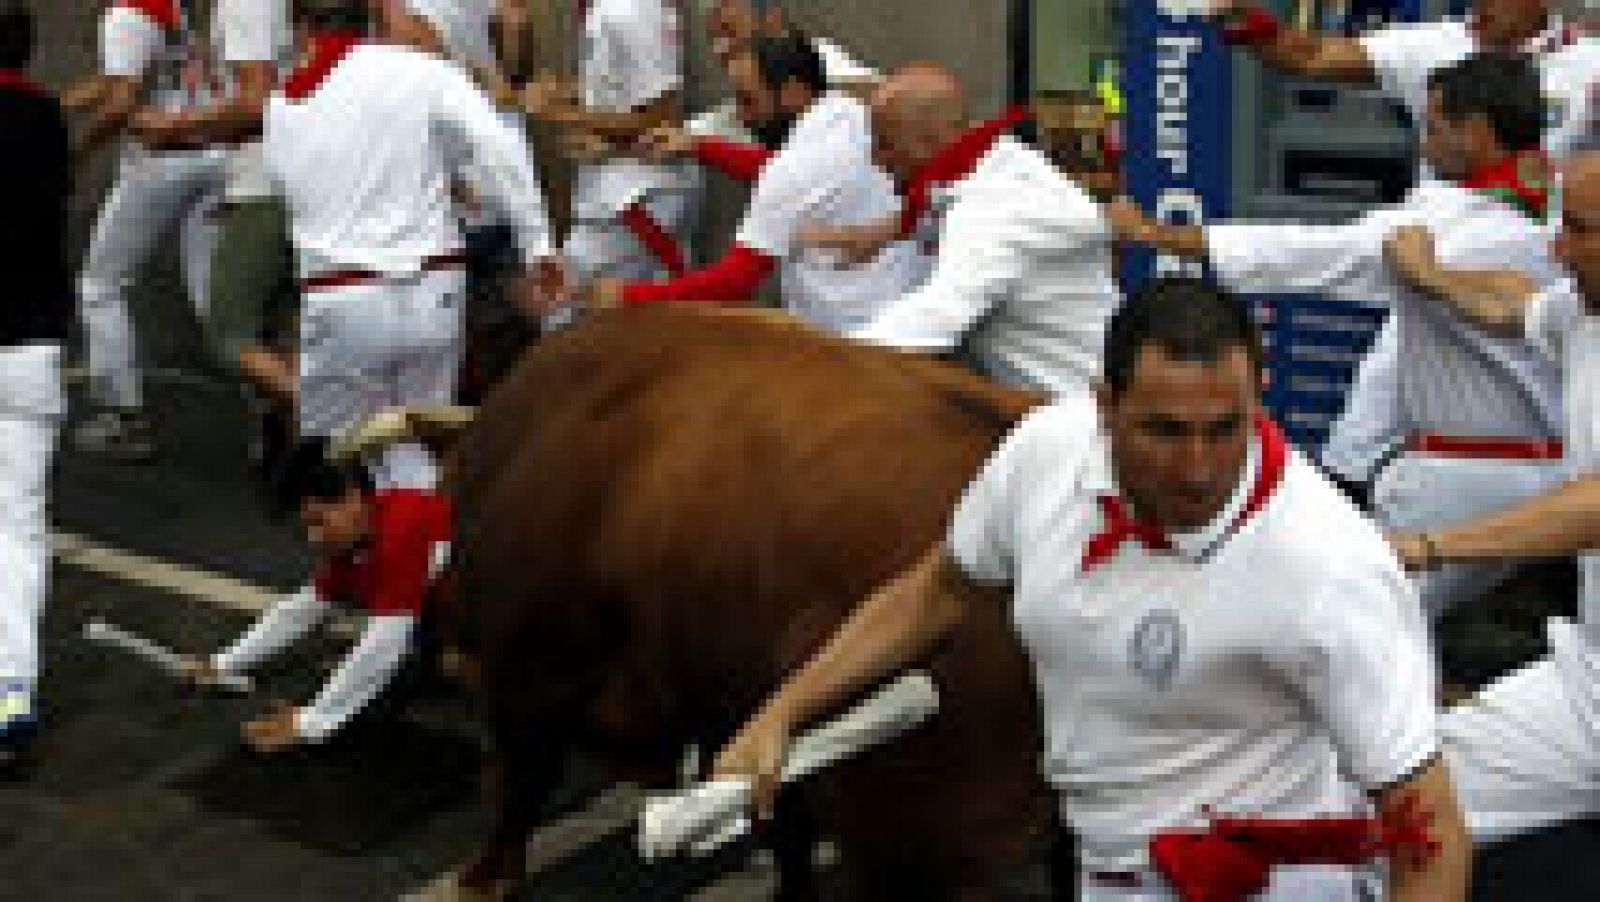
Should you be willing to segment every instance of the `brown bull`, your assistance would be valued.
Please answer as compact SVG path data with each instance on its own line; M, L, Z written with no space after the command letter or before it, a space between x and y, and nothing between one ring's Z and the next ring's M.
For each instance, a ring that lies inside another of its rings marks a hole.
M525 843L574 746L636 778L669 779L687 742L714 751L787 672L818 648L853 605L939 540L960 492L1010 427L1038 398L992 386L954 367L852 345L764 315L659 311L608 314L540 343L492 396L457 449L458 559L463 647L475 664L492 738L490 792L498 818L485 853L462 877L471 886L504 886L521 876ZM939 716L917 731L803 784L783 804L838 840L848 881L867 900L975 897L1044 833L1050 797L1037 776L1038 724L1027 664L1000 608L974 616L930 664L944 692Z

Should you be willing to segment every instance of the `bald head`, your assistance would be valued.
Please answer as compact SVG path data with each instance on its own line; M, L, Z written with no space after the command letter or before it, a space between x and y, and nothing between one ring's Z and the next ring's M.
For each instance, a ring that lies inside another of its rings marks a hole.
M1577 280L1591 310L1600 310L1600 151L1587 151L1575 155L1567 165L1562 186L1563 210L1562 227L1555 243L1555 252Z
M874 93L871 105L879 164L898 176L904 177L962 132L967 122L966 101L960 80L947 68L935 63L920 62L907 65L891 73Z

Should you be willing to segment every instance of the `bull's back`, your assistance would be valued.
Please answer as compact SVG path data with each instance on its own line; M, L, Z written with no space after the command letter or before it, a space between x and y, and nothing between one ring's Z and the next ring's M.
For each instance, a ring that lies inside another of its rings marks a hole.
M462 459L463 512L478 528L467 533L467 603L486 607L485 631L562 637L561 648L546 649L569 672L592 666L596 683L633 707L612 726L676 724L697 738L718 739L831 633L854 605L938 541L960 493L1007 430L1038 399L992 386L955 368L831 339L804 327L757 316L630 310L560 334L533 350L481 412ZM973 618L937 663L946 689L945 712L932 730L894 750L902 768L865 760L832 783L834 811L857 812L838 828L866 842L895 823L933 820L959 809L967 846L995 843L988 851L944 850L953 859L1015 850L1036 798L1034 712L1024 663L999 609Z

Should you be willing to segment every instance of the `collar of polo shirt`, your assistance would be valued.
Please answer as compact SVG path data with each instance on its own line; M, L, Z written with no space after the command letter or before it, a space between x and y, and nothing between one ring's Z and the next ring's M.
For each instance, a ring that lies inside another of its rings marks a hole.
M1251 493L1260 475L1261 441L1260 431L1256 430L1248 447L1246 461L1228 501L1207 525L1197 530L1167 535L1177 555L1191 563L1203 563L1227 538L1249 502ZM1109 437L1102 430L1097 437L1083 477L1083 484L1087 492L1096 497L1104 495L1124 496L1117 482L1111 458ZM1130 502L1129 507L1135 517L1139 515Z

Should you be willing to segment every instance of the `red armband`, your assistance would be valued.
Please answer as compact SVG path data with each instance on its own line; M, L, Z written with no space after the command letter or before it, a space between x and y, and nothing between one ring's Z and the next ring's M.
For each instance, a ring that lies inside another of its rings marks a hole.
M775 270L777 260L746 246L736 244L716 264L680 277L660 282L638 282L625 285L621 301L626 305L662 302L712 302L731 303L750 299L763 280Z
M762 170L773 155L773 151L760 145L736 142L714 137L703 137L695 140L692 152L696 160L719 171L736 180L750 182L758 178Z
M1230 45L1257 48L1268 46L1276 42L1283 29L1282 23L1274 13L1262 7L1252 6L1243 10L1241 14L1231 16L1223 23L1222 30L1225 41Z

